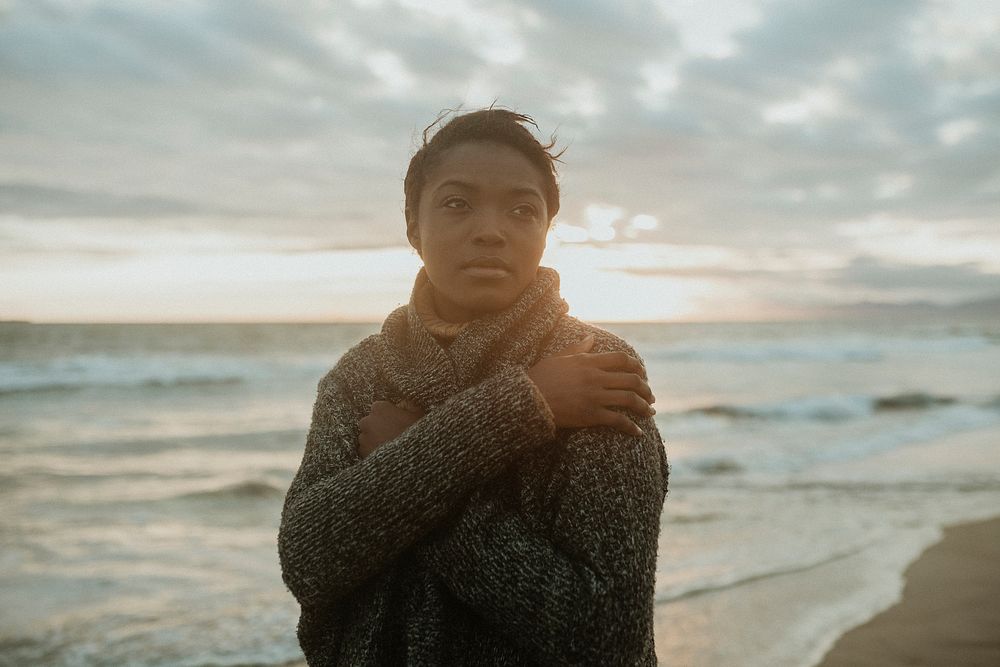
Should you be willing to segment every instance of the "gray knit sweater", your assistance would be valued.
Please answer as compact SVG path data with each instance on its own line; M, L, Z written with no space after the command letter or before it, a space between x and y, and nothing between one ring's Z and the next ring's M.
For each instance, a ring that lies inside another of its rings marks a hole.
M645 431L643 437L625 435L608 427L557 430L547 405L525 371L542 358L594 332L594 352L635 350L617 336L568 316L555 270L540 266L537 276L509 309L474 320L445 348L427 331L411 302L390 313L379 332L350 349L321 381L301 465L286 495L278 541L283 579L301 605L298 638L310 665L655 665L652 627L657 540L668 472L662 439L651 418L628 415ZM356 453L360 422L375 400L412 401L427 413L415 424L362 460Z

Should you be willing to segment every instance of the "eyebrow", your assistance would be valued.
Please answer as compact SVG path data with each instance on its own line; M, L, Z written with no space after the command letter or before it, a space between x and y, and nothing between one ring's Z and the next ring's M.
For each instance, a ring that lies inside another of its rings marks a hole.
M436 192L448 186L453 186L468 190L477 191L479 190L478 186L468 182L462 181L458 179L450 179L443 182L435 188ZM509 194L520 195L533 195L544 201L544 197L540 191L536 188L528 186L511 188L508 192Z

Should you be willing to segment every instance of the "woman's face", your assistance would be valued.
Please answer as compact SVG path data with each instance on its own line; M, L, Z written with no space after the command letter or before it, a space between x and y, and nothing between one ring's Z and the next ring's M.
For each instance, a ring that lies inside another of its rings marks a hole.
M508 308L534 278L544 250L549 221L542 174L522 153L504 144L477 141L460 144L442 153L437 164L429 173L422 189L417 211L406 211L408 238L423 260L426 272L435 290L435 305L439 316L450 322L468 321L487 313Z

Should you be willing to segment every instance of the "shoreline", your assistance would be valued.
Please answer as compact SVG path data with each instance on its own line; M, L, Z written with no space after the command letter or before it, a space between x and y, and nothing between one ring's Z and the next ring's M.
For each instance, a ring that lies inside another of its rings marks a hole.
M956 664L965 667L991 666L1000 664L1000 569L1000 516L987 520L956 524L945 527L941 539L927 548L906 570L901 600L863 624L841 635L817 667L882 667Z

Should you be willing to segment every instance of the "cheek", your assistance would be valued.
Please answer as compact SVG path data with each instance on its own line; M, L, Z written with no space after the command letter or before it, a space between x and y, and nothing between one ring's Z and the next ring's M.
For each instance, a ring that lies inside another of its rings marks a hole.
M543 228L533 228L535 229L525 230L517 236L517 243L522 248L524 253L534 257L541 256L545 248L547 233L547 229Z
M421 249L420 256L428 272L436 276L441 276L453 270L457 260L461 254L458 250L460 242L442 226L427 225L421 228Z

